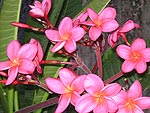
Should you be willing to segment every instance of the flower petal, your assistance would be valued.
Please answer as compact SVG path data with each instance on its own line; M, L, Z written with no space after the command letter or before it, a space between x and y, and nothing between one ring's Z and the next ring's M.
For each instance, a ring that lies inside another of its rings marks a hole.
M3 61L5 62L0 62L0 70L5 70L10 68L14 66L12 65L11 61Z
M34 60L32 59L36 56L37 52L37 46L34 44L27 43L29 44L24 44L20 49L18 52L18 57L21 58L27 58L31 60Z
M148 62L150 61L150 48L147 48L143 50L142 53L145 61Z
M42 8L44 12L45 16L47 16L51 8L52 2L51 4L51 0L43 0L42 3Z
M73 94L72 92L71 99L71 104L75 106L76 103L80 97L80 94L79 94L75 92Z
M135 25L135 24L132 20L128 20L122 27L119 32L123 32L124 33L129 31L133 29L134 29Z
M104 83L103 82L101 79L101 78L94 74L88 74L85 79L84 82L84 87L86 91L90 94L94 96L95 94L99 93L100 90L104 87Z
M71 19L72 18L66 17L64 18L63 18L59 25L58 30L61 37L63 37L67 34L70 34L70 30L71 30L73 26L73 23Z
M13 67L9 69L8 72L8 78L6 84L7 85L11 84L16 78L17 76L18 71L18 67Z
M114 96L119 93L122 87L120 86L122 85L115 83L111 83L113 84L109 84L104 87L101 91L103 93L107 95L108 96Z
M94 41L97 40L100 35L101 35L102 31L101 27L97 28L98 27L91 27L89 31L89 35L90 39Z
M132 51L141 51L146 48L146 43L143 39L139 38L138 38L134 40L131 46Z
M62 113L68 106L70 102L71 96L70 94L64 94L60 96L57 108L56 107L55 113Z
M115 112L118 108L118 107L115 101L110 98L107 98L107 104L108 110L110 113Z
M61 49L61 47L62 49L66 42L67 41L65 41L61 42L59 42L55 44L51 50L53 52L55 52Z
M90 8L87 8L87 12L91 20L94 22L98 20L98 15L95 11Z
M108 113L109 109L108 108L106 101L104 101L102 102L96 106L93 110L93 113Z
M73 82L72 81L71 88L77 92L79 94L81 94L84 90L84 84L83 86L86 75L80 75L82 76L78 76Z
M122 65L122 71L125 73L131 72L135 67L136 66L136 62L132 62L132 61L125 60Z
M76 27L72 29L71 32L71 39L75 41L79 41L84 35L84 31L83 28L79 27Z
M75 108L76 111L80 113L87 113L91 111L96 107L98 103L95 101L93 100L96 99L92 96L88 94L84 94L86 95L81 96L77 102Z
M65 88L64 84L59 80L61 79L51 78L49 77L45 79L46 84L50 90L56 93L61 94L65 94L66 92L65 93Z
M102 26L102 31L105 32L111 32L115 30L119 27L119 25L116 20L108 20L110 21L106 21L102 23L101 28Z
M7 47L7 56L8 56L10 60L14 60L14 57L15 59L21 46L19 42L16 40L12 40L14 41L11 41Z
M19 63L21 64L18 66L18 71L23 74L32 74L34 72L35 68L35 67L32 61L28 59L21 59Z
M58 31L56 30L46 30L45 33L46 36L49 40L54 41L61 41L61 38Z
M136 104L139 108L144 109L149 109L150 107L150 97L142 97L138 98L134 101L136 101Z
M117 54L122 58L125 59L130 59L130 47L125 45L119 45L116 49Z
M114 8L109 7L105 8L104 10L101 10L103 11L99 13L99 19L115 19L116 15L116 10Z
M142 96L142 87L139 81L137 80L135 80L133 84L131 86L128 91L128 98L130 99L134 99L138 98Z
M71 40L68 40L64 46L65 50L70 53L74 52L76 49L76 42L74 40L70 39Z
M143 60L140 61L136 63L138 64L135 66L136 71L141 74L142 73L146 71L147 67L147 65L145 61Z
M33 8L33 9L29 11L29 15L35 18L45 17L44 16L44 12L39 8Z
M66 87L70 86L73 81L77 76L76 74L67 68L62 68L61 70L60 68L59 75L60 79L62 82Z

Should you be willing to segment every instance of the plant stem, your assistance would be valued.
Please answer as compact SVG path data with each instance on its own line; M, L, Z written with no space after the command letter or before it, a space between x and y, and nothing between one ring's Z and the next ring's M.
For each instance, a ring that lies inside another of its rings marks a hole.
M104 81L104 84L108 84L116 80L121 77L123 76L121 75L125 74L121 71L115 75Z
M98 42L96 43L96 47L94 51L95 51L96 56L96 60L98 68L98 74L102 79L102 62L101 57L100 46Z
M47 86L47 85L41 82L38 82L36 85L45 90L50 94L52 94L52 93Z
M55 60L43 60L39 63L42 64L65 64L72 65L76 65L76 63L72 62L67 62Z
M27 107L15 112L16 113L29 113L35 111L35 110L43 108L54 105L58 102L59 98L58 97L54 97L52 98L51 98L43 102L33 105Z

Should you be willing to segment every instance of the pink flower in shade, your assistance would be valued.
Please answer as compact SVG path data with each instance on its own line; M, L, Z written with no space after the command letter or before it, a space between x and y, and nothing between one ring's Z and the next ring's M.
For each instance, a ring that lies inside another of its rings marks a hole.
M134 40L131 46L123 45L123 44L118 46L116 50L118 55L122 58L125 59L125 60L122 65L122 71L125 73L132 71L134 69L139 73L144 73L142 72L146 71L147 66L146 63L147 62L149 62L150 60L150 48L146 48L146 44L144 40L140 38L136 38L138 39Z
M135 81L131 86L127 92L123 91L125 90L119 91L121 92L112 98L117 102L118 106L119 109L118 109L117 113L145 113L141 110L143 109L147 109L150 108L150 97L142 97L142 88L140 82L137 80L135 80Z
M34 5L35 6L31 5L28 5L32 8L29 12L29 13L32 17L37 18L41 18L42 17L47 18L47 16L51 8L51 0L43 0L41 4L39 1L35 0Z
M88 74L90 75L87 75L84 81L84 87L87 92L87 93L80 97L77 102L75 108L77 112L82 113L87 113L92 111L92 109L94 113L102 113L115 112L117 109L117 105L113 99L111 98L114 96L119 93L120 89L121 91L121 86L119 84L115 83L104 86L104 84L100 77L97 77L99 76L92 74Z
M108 40L108 44L113 48L120 37L122 35L126 35L124 34L135 28L139 28L140 26L132 21L133 20L128 20L123 26L118 28L117 30L110 34L109 33Z
M34 71L35 67L33 62L32 61L34 58L37 52L37 47L33 44L24 44L22 47L20 44L17 40L15 40L11 42L10 43L7 47L7 55L10 60L8 61L6 61L0 62L0 70L7 70L8 68L8 78L6 84L7 85L11 84L15 79L17 76L18 72L24 74L32 74Z
M61 113L66 109L70 102L73 105L75 105L76 102L80 96L80 94L84 91L83 87L83 83L85 76L86 75L78 76L68 69L66 68L62 68L59 72L59 78L46 78L46 83L49 89L54 92L58 94L62 94L61 95L59 99L58 106L55 112L56 113Z
M53 48L50 50L53 52L55 52L59 50L64 46L65 50L70 53L74 52L76 49L76 41L79 41L84 35L84 31L81 27L77 26L79 27L73 27L73 23L71 19L69 17L65 17L61 22L58 28L58 32L57 30L46 30L45 33L49 40L57 42Z
M103 32L110 32L114 30L119 26L116 20L114 20L116 16L116 10L114 8L109 7L105 8L100 14L98 14L91 9L89 7L87 10L89 16L91 20L90 20L86 22L84 22L84 24L92 26L91 27L89 31L89 36L93 41L97 40L97 39L101 34Z
M37 53L34 59L34 63L36 68L37 66L37 71L41 74L42 73L42 69L40 65L40 61L42 61L44 54L41 46L39 42L36 40L32 38L29 43L34 44L37 46Z

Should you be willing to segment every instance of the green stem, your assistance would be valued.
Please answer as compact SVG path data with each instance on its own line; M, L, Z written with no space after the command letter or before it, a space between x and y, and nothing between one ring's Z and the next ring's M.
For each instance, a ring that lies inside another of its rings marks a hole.
M11 87L7 87L9 88L8 91L8 105L9 113L13 113L14 108L13 110L14 104L13 105L14 95L14 87L10 86Z
M14 92L14 107L15 111L18 111L19 109L18 96L18 91L16 89Z
M104 81L104 84L108 84L116 80L121 77L123 76L121 75L125 74L121 71L115 75Z

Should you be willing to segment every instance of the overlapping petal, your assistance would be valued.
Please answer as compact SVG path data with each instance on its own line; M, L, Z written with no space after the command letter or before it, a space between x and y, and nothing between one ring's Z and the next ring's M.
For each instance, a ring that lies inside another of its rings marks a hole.
M136 62L132 62L132 61L125 60L122 65L122 71L125 73L130 72L135 68L136 64Z
M101 102L103 103L97 104L97 106L93 109L93 113L108 113L109 109L108 110L107 102L105 101Z
M80 27L76 27L72 29L71 34L71 39L75 41L79 41L84 35L84 31L83 28Z
M44 12L44 15L47 16L51 8L52 2L51 4L51 0L43 0L42 3L42 8Z
M131 46L132 51L143 51L146 47L146 41L145 43L144 39L138 38L135 40L134 40Z
M70 39L69 39L64 46L65 50L70 53L74 52L76 49L76 42L74 40Z
M119 31L120 32L127 32L133 29L134 29L135 25L135 24L132 20L128 20L122 27Z
M98 20L98 14L90 8L89 9L88 7L87 12L92 21L94 22Z
M142 53L143 56L145 61L148 62L150 61L150 48L147 48L143 50Z
M63 49L64 44L65 46L66 41L61 41L63 42L59 42L55 44L51 50L53 52L55 52L61 49L62 47Z
M137 106L138 106L142 109L149 109L150 107L150 97L141 97L137 99L135 99Z
M10 68L13 67L12 62L10 61L2 61L4 62L0 62L0 70L5 70Z
M142 73L146 71L147 67L147 66L146 62L142 59L143 60L139 61L135 67L135 68L138 73Z
M104 21L102 25L101 25L103 33L104 32L110 32L118 28L119 26L119 25L116 20L108 20L110 19L107 20L106 18L105 23Z
M90 39L94 41L97 40L100 35L101 35L102 31L101 27L96 28L98 27L91 27L89 31L89 37L92 38Z
M46 30L45 33L46 36L49 40L54 41L62 41L58 31L56 30Z

